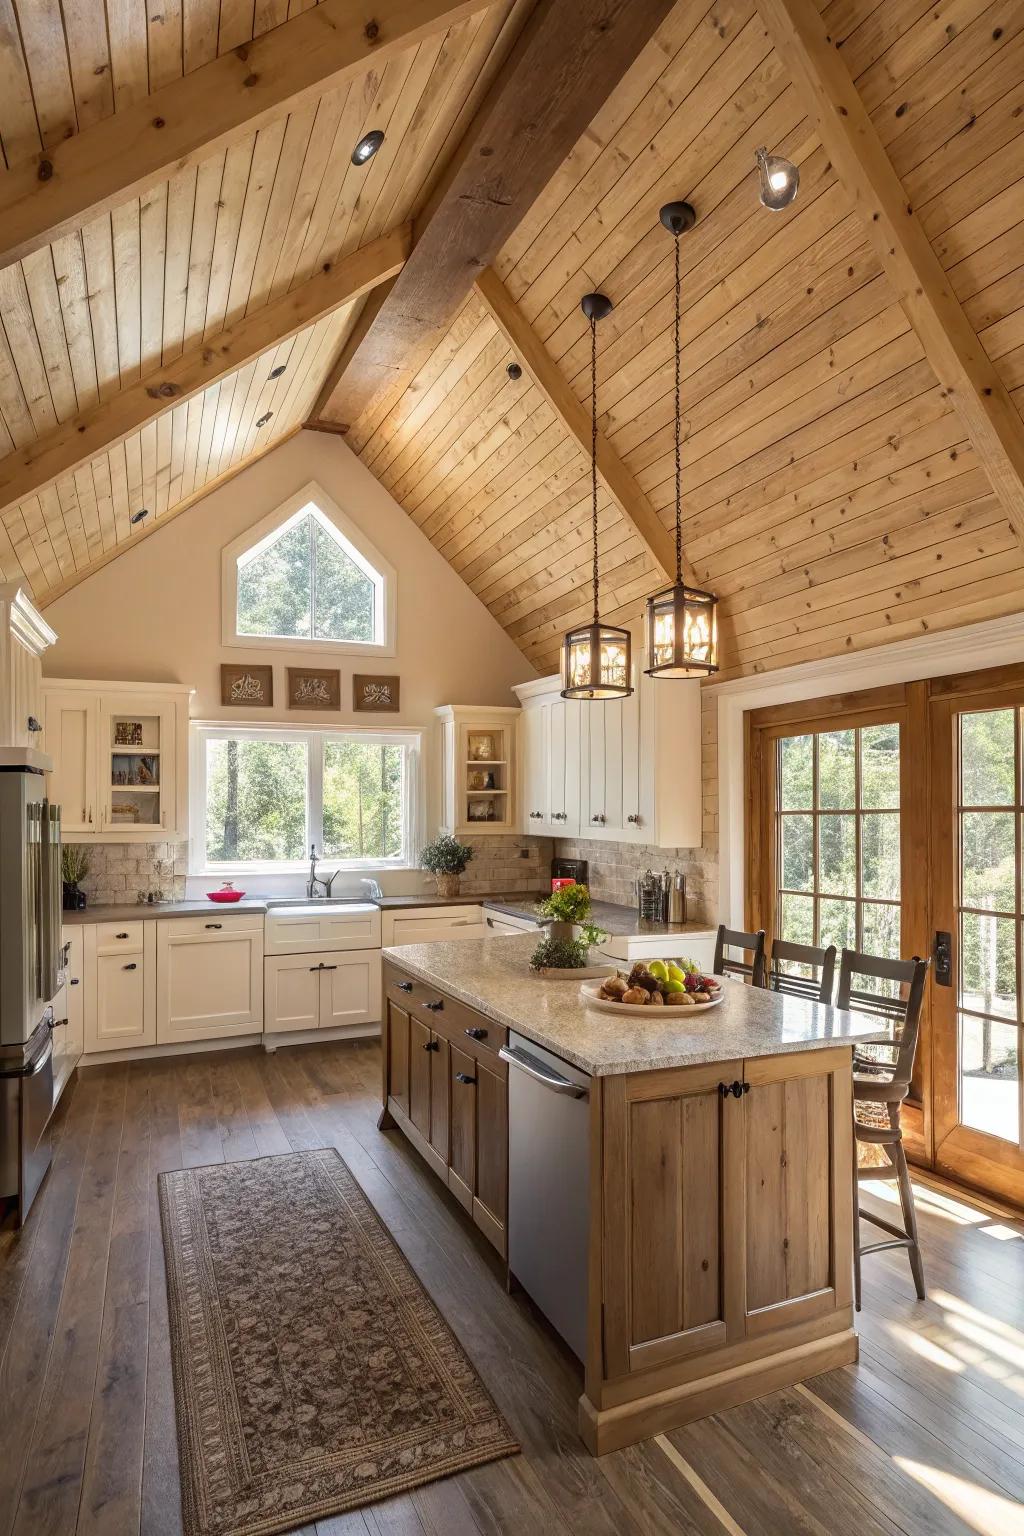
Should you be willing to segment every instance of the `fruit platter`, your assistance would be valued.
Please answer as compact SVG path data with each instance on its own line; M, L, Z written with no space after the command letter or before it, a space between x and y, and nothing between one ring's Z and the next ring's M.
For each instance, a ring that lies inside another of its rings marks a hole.
M632 1012L641 1007L656 1007L660 1014L681 1015L714 1007L721 1003L723 995L720 980L702 972L693 961L682 959L637 962L627 974L619 971L600 982L584 982L579 992L586 1003L599 1010L619 1013Z

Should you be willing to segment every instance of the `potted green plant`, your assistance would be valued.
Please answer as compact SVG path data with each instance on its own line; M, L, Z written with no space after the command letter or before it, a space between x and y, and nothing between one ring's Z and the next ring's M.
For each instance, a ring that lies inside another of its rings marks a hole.
M82 845L64 844L61 850L62 896L62 906L64 910L80 910L86 907L86 894L81 888L81 883L89 872L90 858L88 849Z
M448 834L439 834L434 841L425 847L421 856L421 866L434 875L439 895L449 898L457 896L460 890L460 877L475 853L470 846L462 844L453 836Z
M559 887L537 905L536 911L548 931L531 957L530 964L533 970L554 971L583 970L590 966L590 948L606 937L601 929L588 921L591 910L590 890L584 885L576 882Z

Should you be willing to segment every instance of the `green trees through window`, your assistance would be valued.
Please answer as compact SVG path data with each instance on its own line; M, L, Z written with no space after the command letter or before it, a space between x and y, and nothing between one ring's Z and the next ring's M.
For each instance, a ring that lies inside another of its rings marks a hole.
M204 740L206 865L304 862L312 841L324 857L338 863L405 861L409 854L407 843L408 744L314 732L302 736L209 733Z
M239 560L237 582L237 631L239 635L373 643L377 637L377 585L338 531L310 511L286 523L273 539Z

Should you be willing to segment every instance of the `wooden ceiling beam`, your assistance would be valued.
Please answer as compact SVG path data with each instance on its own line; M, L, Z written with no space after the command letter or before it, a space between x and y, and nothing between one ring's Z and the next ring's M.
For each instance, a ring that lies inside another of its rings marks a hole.
M0 508L18 503L121 441L151 421L342 306L351 303L398 275L411 247L411 228L406 224L327 266L308 282L246 316L210 340L90 410L72 418L32 444L0 459Z
M520 364L589 461L591 447L591 418L561 371L493 268L486 268L476 279L476 290ZM671 581L675 572L675 541L659 518L636 479L600 430L597 442L598 476L626 522L630 525L658 569Z
M564 0L538 0L415 226L413 254L391 292L354 347L347 347L345 372L322 412L329 421L352 426L372 402L404 386L413 375L424 351L467 295L477 274L492 264L499 251L671 8L672 0Z
M757 0L758 9L779 53L806 94L823 145L863 221L869 239L944 390L958 412L974 448L1017 535L1024 541L1024 422L960 304L877 133L853 81L812 0Z
M210 156L276 118L431 35L451 27L485 8L493 0L321 0L320 4L176 80L74 136L43 150L31 165L7 171L0 180L0 267L9 265L192 164Z

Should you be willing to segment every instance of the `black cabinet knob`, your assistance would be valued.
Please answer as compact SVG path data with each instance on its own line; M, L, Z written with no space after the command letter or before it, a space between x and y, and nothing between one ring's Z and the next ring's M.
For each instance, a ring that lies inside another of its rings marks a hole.
M443 1000L426 1001L423 1006L429 1010L435 1012L443 1011Z
M78 978L72 978L69 983L71 986L75 986L79 985L80 979Z
M439 1051L440 1047L438 1041L434 1040L430 1040L422 1044L422 1048L426 1051Z
M465 1034L471 1038L479 1041L487 1038L488 1031L484 1028L480 1027L469 1027L465 1029Z
M719 1083L719 1091L723 1099L732 1096L738 1099L748 1092L750 1088L750 1083L735 1081L731 1084Z
M133 971L138 968L136 963L129 963L125 965L122 968L128 971Z
M120 940L127 939L130 935L126 932L119 932L115 937Z
M398 989L410 994L413 990L413 983L410 981L399 981L397 984Z
M455 1080L462 1084L472 1084L476 1082L475 1076L460 1072L455 1074Z

